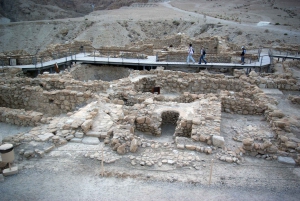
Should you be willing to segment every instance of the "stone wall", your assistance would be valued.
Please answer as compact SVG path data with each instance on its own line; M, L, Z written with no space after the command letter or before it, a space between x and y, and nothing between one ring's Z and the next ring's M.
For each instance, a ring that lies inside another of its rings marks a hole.
M34 79L24 78L6 78L1 80L2 85L0 87L0 106L9 108L18 109L32 110L52 115L68 112L74 110L77 106L85 104L87 101L93 97L91 90L98 91L102 88L102 83L96 81L91 83L83 84L83 82L73 80L69 79L65 79L57 74L46 74ZM80 88L80 91L71 90L75 88Z
M156 75L157 77L150 78L146 78L141 82L136 82L136 90L141 91L141 89L144 89L145 81L147 84L147 79L152 80L150 81L156 80L155 86L159 86L163 90L166 92L172 92L183 93L187 91L197 94L217 93L221 90L237 91L236 92L241 90L246 83L239 80L233 79L230 77L226 77L222 74L209 74L201 73L195 74L173 71L165 70L163 71L142 71L141 74L146 75L146 74L151 75Z
M255 84L261 88L267 88L285 90L289 90L296 91L300 90L300 87L296 79L292 77L292 74L288 73L287 74L283 73L284 74L262 74L258 76L257 72L251 71L248 78L245 74L241 75L239 74L240 75L239 79L240 79L251 84ZM238 76L238 74L234 75Z
M253 115L255 114L260 115L264 113L264 112L267 108L267 104L271 101L276 101L270 98L269 98L256 87L249 86L248 89L250 90L246 90L237 93L228 91L222 91L220 97L221 97L222 107L222 111L231 113L232 112L236 114L242 114L246 115L248 114Z
M294 104L300 104L300 96L295 96L291 95L287 98Z
M50 115L54 115L71 111L75 109L79 105L85 104L93 95L89 92L84 92L86 93L81 92L66 90L45 91L39 86L9 87L6 85L2 85L4 86L0 86L0 106L12 108L16 109L35 110L39 112L46 113Z
M121 67L103 66L105 65L100 66L90 65L77 65L76 68L72 68L70 72L70 73L74 79L84 82L97 80L101 81L105 81L110 82L108 81L118 80L129 76L131 70L127 68Z
M6 123L12 124L20 126L37 126L40 122L43 117L43 113L41 113L33 111L26 111L23 109L13 109L2 107L0 107L0 121Z

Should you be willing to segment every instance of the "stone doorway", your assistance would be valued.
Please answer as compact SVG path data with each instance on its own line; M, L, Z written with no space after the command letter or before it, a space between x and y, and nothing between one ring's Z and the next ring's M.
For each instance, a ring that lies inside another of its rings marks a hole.
M174 137L175 135L177 124L179 117L179 112L175 111L166 111L162 113L162 117L161 132L161 136L172 136Z

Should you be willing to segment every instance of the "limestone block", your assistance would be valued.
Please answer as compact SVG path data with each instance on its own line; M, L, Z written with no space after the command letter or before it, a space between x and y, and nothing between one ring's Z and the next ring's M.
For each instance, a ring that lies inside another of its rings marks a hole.
M85 133L80 132L76 132L75 135L76 138L83 138L84 134Z
M75 137L73 136L75 135L69 134L71 135L68 135L64 138L69 141L70 140Z
M199 141L199 135L195 134L196 135L192 135L191 138L193 141Z
M144 103L144 104L149 105L149 104L153 104L154 100L153 102L153 98L149 98L145 100Z
M84 120L82 119L75 119L74 122L73 120L70 126L70 127L75 129L79 127L83 124Z
M224 137L215 135L213 135L212 140L213 145L219 147L223 147L225 143Z
M247 138L242 141L244 146L251 146L253 144L254 140L250 138Z
M116 138L112 138L111 143L113 145L120 143L119 141L120 140Z
M191 150L196 150L196 146L192 145L185 145L186 149Z
M277 153L278 149L276 146L273 145L267 149L267 152L270 153Z
M138 147L138 140L137 139L133 139L131 142L130 147L130 152L136 153L135 152L137 151Z
M285 146L288 148L293 148L293 149L297 148L297 143L296 142L288 141L286 143L285 141Z
M284 136L280 136L280 140L283 142L287 142L288 141L288 137Z
M82 141L83 144L96 145L100 144L100 142L99 138L95 137L84 137Z
M24 153L24 157L27 158L33 157L34 155L34 151L32 150L26 150Z
M203 134L201 134L199 140L202 142L204 142L210 138L210 136Z
M31 120L31 121L36 122L38 122L42 119L43 115L44 114L40 113L35 112L35 113L31 115L34 115L32 119Z
M151 119L148 117L145 118L145 123L149 125L150 123L151 125Z
M272 146L272 143L270 141L266 140L265 142L264 140L263 146L264 148L268 148Z
M286 115L285 114L278 110L274 110L274 111L269 113L269 116L273 117L282 118Z
M145 123L145 117L138 117L137 116L136 121L138 124L142 124Z
M212 149L210 147L206 147L204 150L205 153L210 154L212 153Z
M126 144L124 144L120 145L117 149L117 153L122 155L126 153Z
M93 120L89 119L90 120L86 120L81 126L81 128L82 128L84 133L87 133L88 131L91 127L93 123Z
M44 142L48 140L55 135L52 133L46 133L42 135L38 135L39 139Z
M82 141L82 138L77 138L75 137L71 139L70 142L79 143L83 142Z
M275 121L274 122L275 126L276 126L280 128L284 129L286 125L286 122L279 120Z
M177 148L180 149L185 149L185 145L183 144L177 144Z
M278 162L291 165L295 165L296 164L293 158L289 157L285 157L279 156L278 158Z
M231 163L233 162L233 159L230 157L226 157L225 160L226 162Z
M261 147L260 143L255 143L254 142L253 147L255 150L259 150Z

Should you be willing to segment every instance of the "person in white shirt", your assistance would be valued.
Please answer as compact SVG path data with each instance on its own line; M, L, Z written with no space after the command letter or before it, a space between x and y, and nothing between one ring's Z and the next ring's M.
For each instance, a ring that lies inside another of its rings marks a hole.
M192 48L192 44L189 44L188 54L187 61L188 64L190 60L194 61L192 62L195 63L195 61L192 56L194 52L194 49Z

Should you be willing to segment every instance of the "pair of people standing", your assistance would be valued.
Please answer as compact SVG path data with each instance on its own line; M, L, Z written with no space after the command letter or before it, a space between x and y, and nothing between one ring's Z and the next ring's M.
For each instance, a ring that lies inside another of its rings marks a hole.
M194 54L194 50L192 46L192 44L189 45L188 53L187 62L188 64L190 60L194 61L192 62L195 63L195 61L192 56ZM200 59L198 64L201 64L202 59L206 65L207 63L205 59L205 57L206 53L204 48L203 45L200 52L201 54Z

